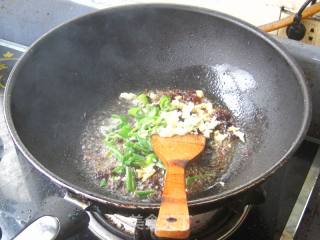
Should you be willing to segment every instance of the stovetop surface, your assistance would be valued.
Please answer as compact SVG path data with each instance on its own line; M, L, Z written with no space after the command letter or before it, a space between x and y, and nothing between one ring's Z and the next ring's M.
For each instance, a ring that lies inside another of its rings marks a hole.
M2 231L2 240L10 239L18 233L28 222L49 196L62 196L62 190L41 174L26 161L22 161L17 157L15 149L5 125L3 113L3 87L0 91L0 135L1 139L0 150L0 217L0 227ZM304 141L300 148L288 162L262 185L266 193L266 201L262 204L253 207L247 218L241 227L231 238L235 240L240 239L252 240L261 239L279 239L293 207L295 203L318 147L315 143ZM2 61L0 67L1 84L4 85L10 71L12 67L22 53L11 48L0 46L0 52ZM85 229L80 233L70 239L96 239L89 230Z

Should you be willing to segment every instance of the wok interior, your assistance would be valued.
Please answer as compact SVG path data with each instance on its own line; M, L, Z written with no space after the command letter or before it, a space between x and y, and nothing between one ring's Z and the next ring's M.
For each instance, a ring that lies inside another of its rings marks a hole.
M198 11L192 11L186 8L159 6L154 5L121 8L102 11L82 18L56 29L41 40L26 54L12 76L13 88L11 104L13 122L19 136L28 151L46 168L64 180L102 198L120 198L99 187L92 179L92 174L83 164L80 143L81 134L91 116L108 107L121 92L129 92L147 89L176 88L183 89L202 89L210 97L215 97L230 109L238 126L246 133L246 144L239 144L229 167L224 176L225 186L218 190L210 191L197 195L197 199L209 196L213 196L243 185L263 174L275 165L290 148L301 127L305 110L302 91L296 76L286 61L276 50L250 30L238 26L218 14L209 15ZM252 75L255 80L250 82L231 78L226 80L218 76L213 66L227 64L246 71Z

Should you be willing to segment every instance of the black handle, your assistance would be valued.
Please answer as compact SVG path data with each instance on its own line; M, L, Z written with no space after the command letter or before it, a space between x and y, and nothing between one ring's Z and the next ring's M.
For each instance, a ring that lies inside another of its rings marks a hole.
M302 17L302 13L305 9L310 3L314 4L316 2L313 0L307 0L301 7L297 13L295 14L293 23L287 27L286 32L287 35L289 39L297 40L301 40L303 39L305 35L306 29L304 25L301 21Z
M67 238L73 235L83 229L87 228L89 221L89 217L86 213L86 211L70 202L58 197L50 197L46 199L46 200L44 205L39 209L38 213L34 216L32 221L13 239L21 237L21 235L26 233L30 234L30 231L33 231L34 226L39 222L44 219L48 221L52 225L46 226L46 221L42 221L43 230L46 231L49 227L51 231L55 231L52 226L50 226L55 224L53 219L57 219L59 226L56 234L52 239L62 240ZM51 216L55 218L46 218L43 216Z

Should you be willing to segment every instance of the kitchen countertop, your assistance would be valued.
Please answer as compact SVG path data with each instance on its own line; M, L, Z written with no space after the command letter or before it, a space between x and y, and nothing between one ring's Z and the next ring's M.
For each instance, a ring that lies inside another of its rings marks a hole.
M198 1L190 0L48 0L44 1L34 0L26 0L22 1L16 0L0 0L0 20L1 24L0 33L0 38L22 44L29 45L39 37L53 27L72 18L103 8L129 4L146 3L168 3L189 5L207 8L223 12L239 18L248 22L256 26L264 24L273 21L278 20L281 6L285 6L295 12L306 0L258 0L260 1L244 0L239 1L237 0L196 0Z

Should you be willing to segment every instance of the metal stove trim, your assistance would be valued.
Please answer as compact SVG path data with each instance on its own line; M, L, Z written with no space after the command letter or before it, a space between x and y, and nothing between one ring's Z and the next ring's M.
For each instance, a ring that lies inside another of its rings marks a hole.
M100 239L105 240L120 240L122 239L113 234L103 227L95 218L92 213L88 212L87 212L90 218L89 226L89 230L97 237ZM248 215L252 207L251 205L247 205L243 208L243 212L242 212L240 217L230 229L224 233L218 238L215 240L225 240L229 238L242 224ZM205 240L207 239L207 240L211 239L209 235L208 237L205 237Z
M246 205L243 212L241 216L235 224L233 228L232 228L227 232L219 238L216 240L222 240L227 239L231 236L237 231L244 221L248 215L252 207L251 205Z
M87 215L88 213L90 219L88 228L94 235L100 239L111 240L122 240L122 239L116 236L110 232L105 229L94 217L90 212L87 212Z
M311 166L308 172L307 176L294 206L292 210L283 232L280 239L283 240L293 240L297 231L299 227L305 211L308 205L315 186L320 173L320 148L318 148L317 152L314 158ZM320 141L311 137L307 137L306 140L310 141L319 145Z
M0 46L2 46L16 50L21 52L25 52L30 48L24 45L9 41L2 39L0 39Z

